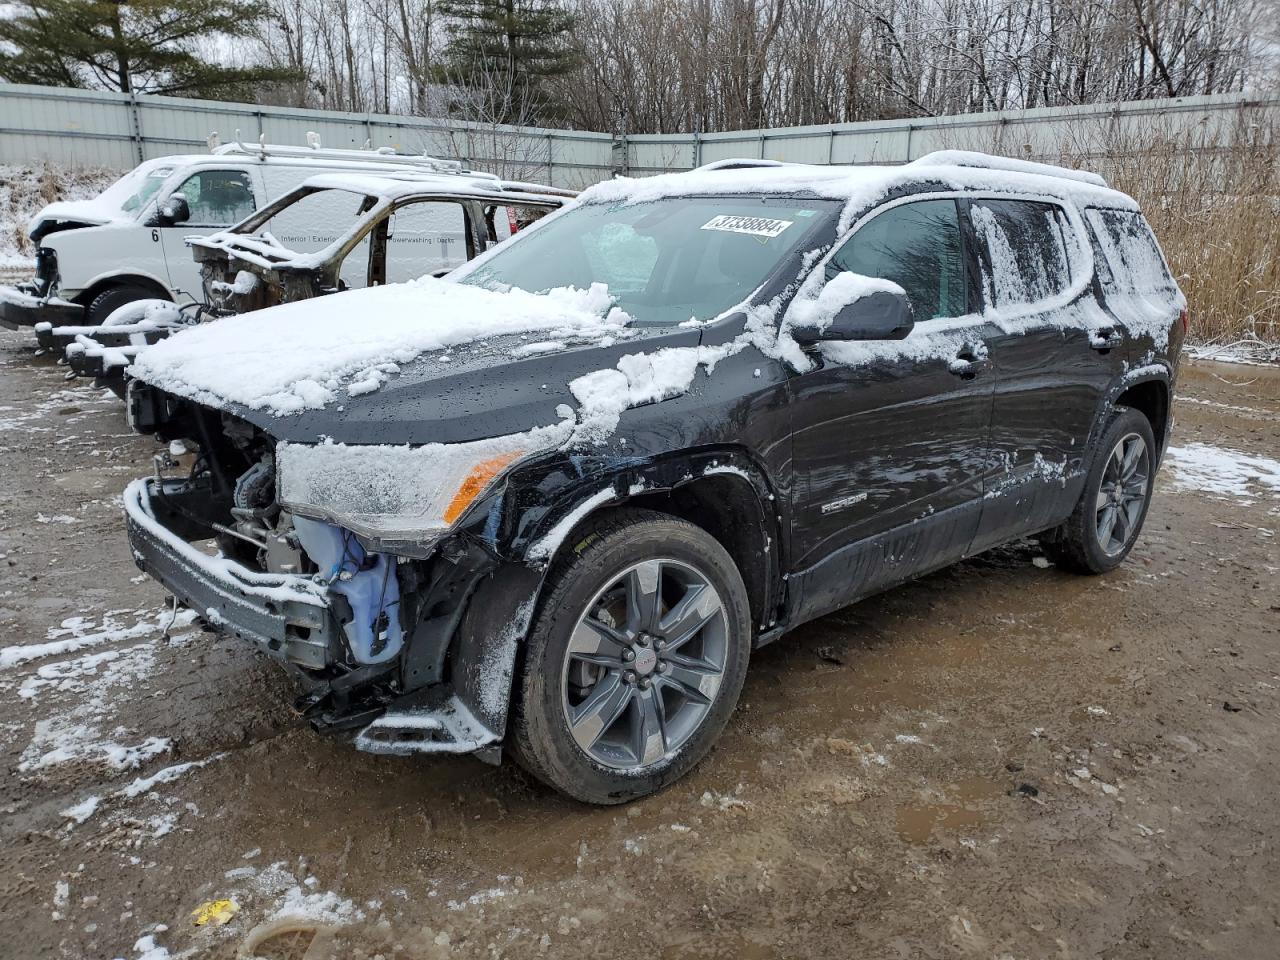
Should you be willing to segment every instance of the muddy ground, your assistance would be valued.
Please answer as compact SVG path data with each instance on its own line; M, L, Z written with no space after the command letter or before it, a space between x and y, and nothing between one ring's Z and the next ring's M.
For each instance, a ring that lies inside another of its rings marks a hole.
M33 353L28 336L0 333L0 754L6 774L0 799L0 956L94 958L246 955L248 941L267 957L435 957L791 958L802 957L1275 957L1280 925L1280 544L1280 370L1203 364L1185 367L1174 443L1143 538L1125 567L1104 578L1076 578L1048 566L1030 542L989 554L814 623L755 656L741 706L725 738L700 769L659 796L623 809L589 809L553 795L508 764L371 757L305 729L286 709L291 690L277 667L240 645L177 626L164 637L163 591L136 571L121 532L118 492L148 468L153 443L128 434L119 404ZM225 923L194 924L193 910L220 899Z

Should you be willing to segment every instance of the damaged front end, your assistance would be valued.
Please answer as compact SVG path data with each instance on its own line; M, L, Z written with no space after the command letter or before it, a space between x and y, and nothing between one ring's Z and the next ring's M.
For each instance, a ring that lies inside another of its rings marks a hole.
M210 630L244 639L289 667L306 687L295 706L319 731L357 731L356 746L380 753L474 753L495 761L504 726L517 633L522 631L541 577L537 571L503 562L474 538L462 535L380 537L367 518L338 522L294 501L308 489L279 474L299 453L299 445L280 443L252 424L135 383L130 391L129 412L134 428L197 451L177 458L190 469L186 477L164 475L177 465L162 457L154 477L134 481L125 494L126 524L136 563L200 616ZM342 479L322 469L311 474L330 484ZM368 475L353 478L368 494ZM302 445L304 453L325 447Z
M9 286L0 286L0 325L15 330L43 323L55 327L82 322L84 314L83 305L65 300L58 296L58 269L56 252L50 248L38 247L35 258L35 274L32 279Z
M335 292L339 288L336 273L337 264L293 263L300 255L251 236L242 236L229 231L209 238L192 238L190 244L200 271L206 316L211 319L239 314Z

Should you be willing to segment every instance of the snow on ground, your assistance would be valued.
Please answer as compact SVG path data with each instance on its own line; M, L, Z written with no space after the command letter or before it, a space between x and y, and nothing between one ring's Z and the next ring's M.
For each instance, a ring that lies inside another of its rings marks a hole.
M17 404L0 404L0 432L50 433L60 428L77 423L89 414L85 412L68 413L68 408L80 408L93 405L119 405L119 399L109 390L96 388L90 383L86 382L57 391L48 397L35 402L25 402ZM0 446L0 454L6 450L5 446Z
M93 763L117 770L133 769L170 749L170 740L156 736L139 736L138 732L116 723L121 697L153 670L160 638L155 636L169 620L169 611L153 612L135 611L135 622L128 626L118 618L126 611L113 611L103 616L100 625L84 617L70 618L48 632L46 643L14 646L0 650L1 664L6 671L32 661L61 656L106 644L147 636L153 638L125 647L97 650L67 659L40 664L33 673L20 677L0 677L0 690L10 690L20 682L17 697L34 704L50 693L71 704L36 720L17 767L19 773L32 773L64 763ZM194 618L189 612L178 615L177 625L189 625ZM182 644L188 637L173 637L167 643ZM94 811L81 809L76 811L86 817Z
M164 609L151 616L144 616L130 626L124 626L117 618L128 610L114 610L104 614L101 624L96 626L90 618L78 616L64 619L59 627L48 629L45 643L11 646L0 649L0 671L34 660L71 653L86 648L147 635L161 629L170 619L170 612ZM55 682L63 669L83 669L75 660L39 668L36 677L28 678L24 690L31 683L36 691L47 676L49 684ZM195 616L188 610L178 614L175 626L187 626ZM108 651L98 656L106 658L119 655L120 651ZM144 615L145 611L137 611L134 615ZM20 695L35 696L33 692Z
M1280 498L1280 461L1266 457L1252 456L1244 453L1195 441L1185 446L1169 446L1166 459L1176 488L1201 492L1220 498L1233 498L1249 503L1269 493Z
M1206 360L1225 363L1256 365L1280 363L1280 342L1261 340L1251 336L1225 343L1216 342L1186 345L1183 351L1191 360Z

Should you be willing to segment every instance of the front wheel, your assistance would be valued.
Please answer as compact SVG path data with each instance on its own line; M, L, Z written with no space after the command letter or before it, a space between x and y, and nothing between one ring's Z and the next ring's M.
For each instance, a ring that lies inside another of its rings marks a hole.
M751 626L748 598L741 576L728 552L704 530L680 519L649 511L631 510L612 513L574 541L549 574L540 609L530 631L511 731L517 760L536 777L578 800L601 804L619 803L654 792L686 773L706 754L727 723L740 693L749 658Z
M1144 522L1153 493L1156 458L1156 446L1150 423L1141 412L1128 408L1117 408L1100 437L1098 451L1075 511L1064 524L1044 539L1044 546L1059 566L1081 573L1100 574L1117 568L1132 549Z

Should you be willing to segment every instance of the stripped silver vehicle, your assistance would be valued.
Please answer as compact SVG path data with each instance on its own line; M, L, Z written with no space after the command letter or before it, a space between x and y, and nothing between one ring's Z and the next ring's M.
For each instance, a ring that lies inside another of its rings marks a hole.
M493 175L443 167L433 172L331 173L316 175L225 231L186 238L202 277L202 300L182 306L159 300L135 301L98 326L58 326L44 321L34 329L41 347L63 351L72 375L87 377L123 396L127 367L139 352L191 324L338 292L448 272L572 200L574 192L546 185L503 180Z

